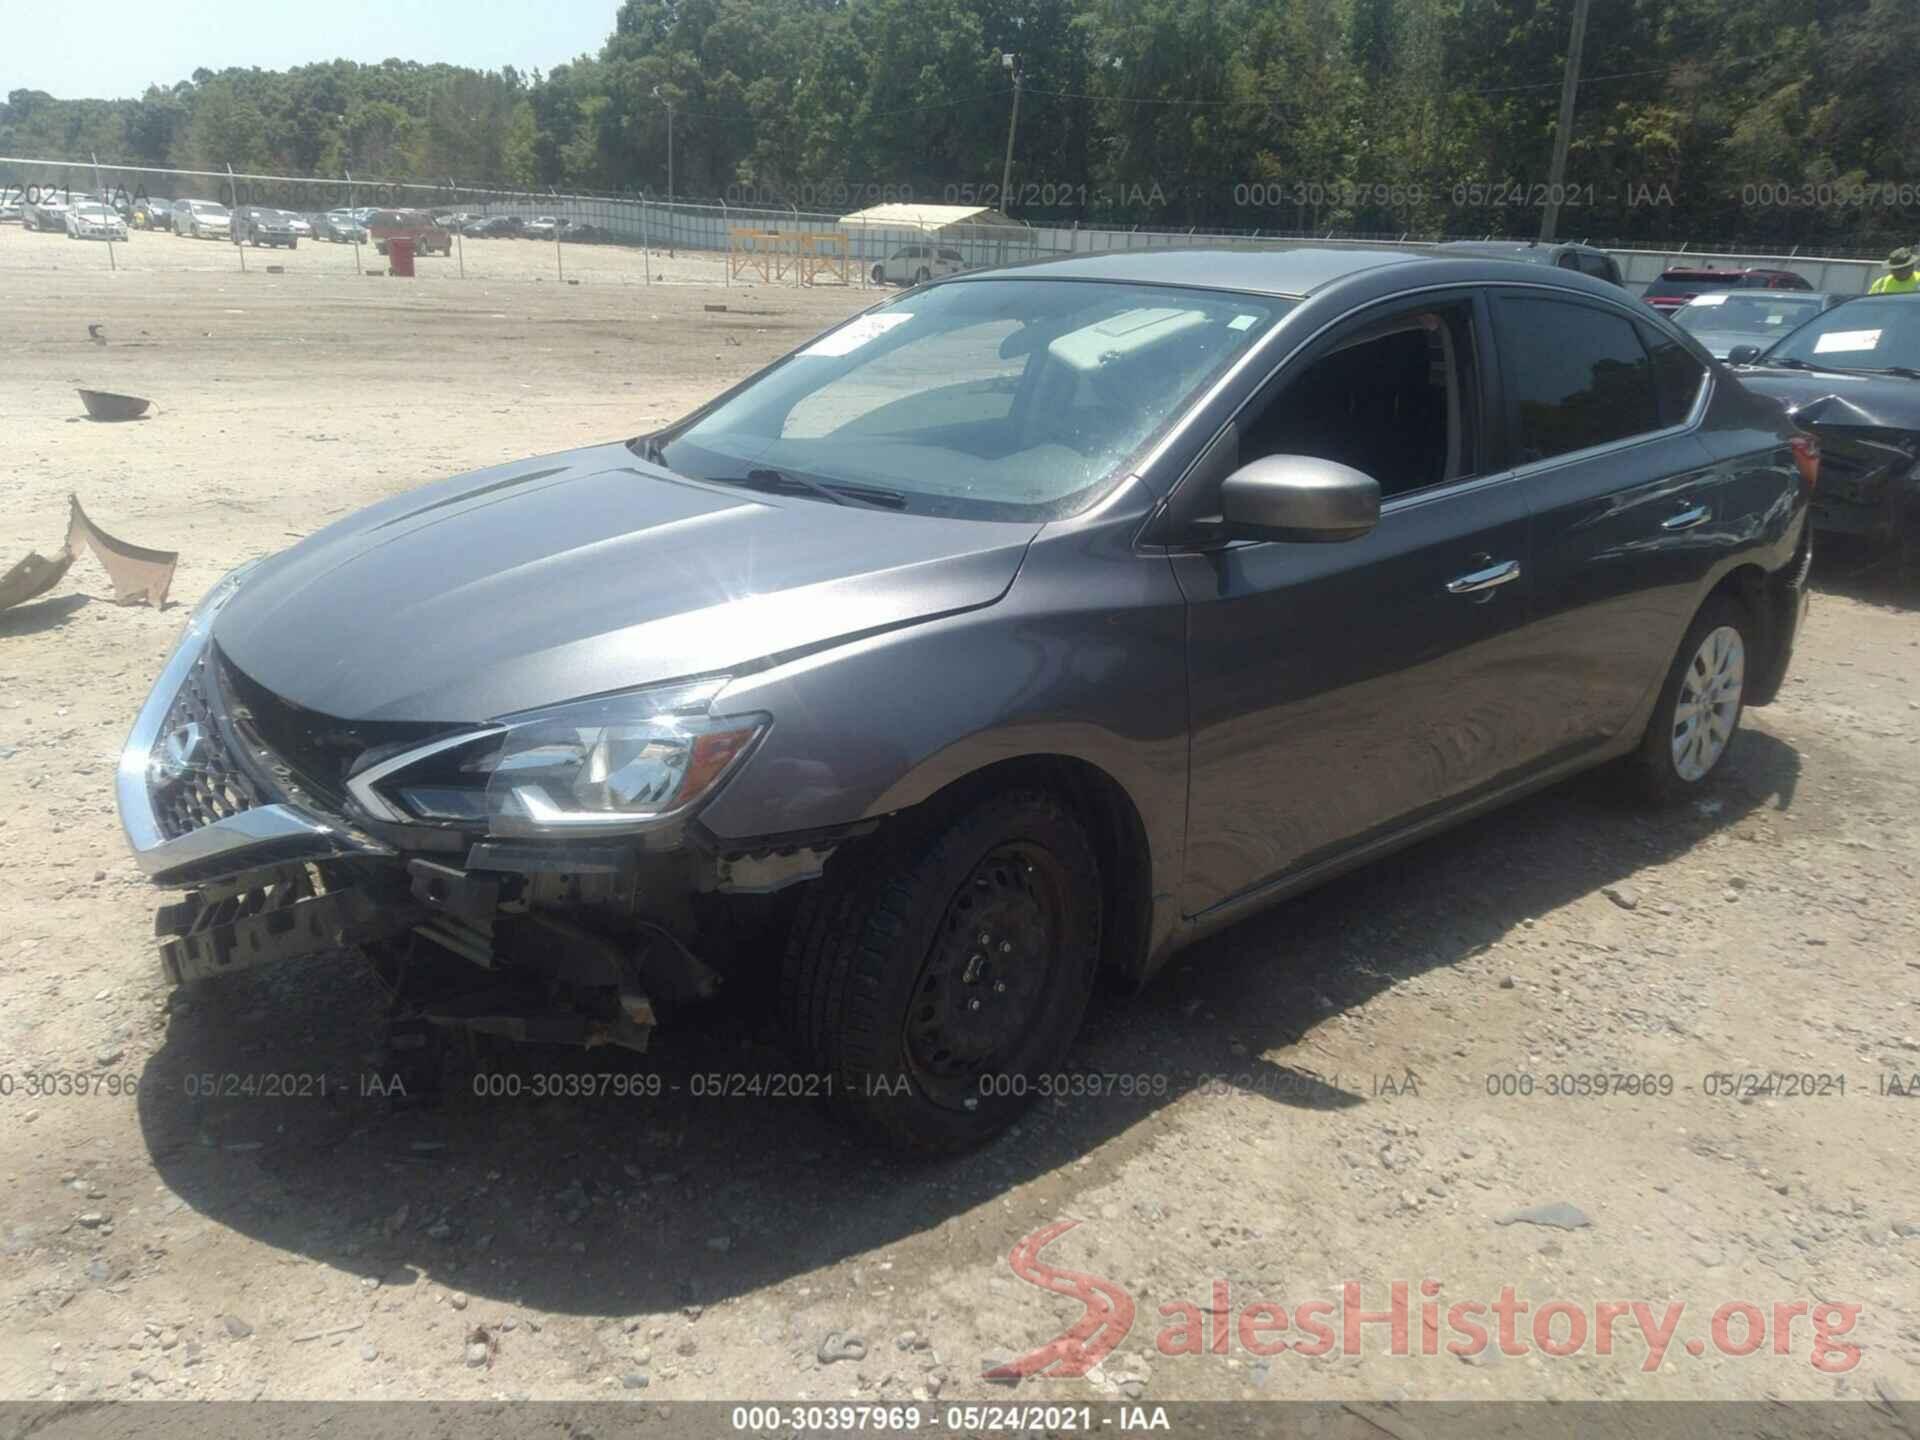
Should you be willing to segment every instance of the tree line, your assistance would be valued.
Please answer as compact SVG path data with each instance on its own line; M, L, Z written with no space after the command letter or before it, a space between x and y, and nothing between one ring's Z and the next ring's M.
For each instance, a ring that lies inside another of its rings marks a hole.
M670 111L676 196L837 212L894 199L994 205L1027 220L1210 229L1534 235L1546 203L1559 200L1561 236L1656 244L1681 240L1865 250L1914 240L1920 219L1920 3L1896 0L1598 0L1591 6L1569 165L1557 193L1546 186L1574 0L625 0L601 49L541 74L400 61L207 71L127 100L67 99L16 89L0 107L0 153L140 165L442 182L568 192L666 194ZM1000 188L1016 78L1021 94L1009 189Z

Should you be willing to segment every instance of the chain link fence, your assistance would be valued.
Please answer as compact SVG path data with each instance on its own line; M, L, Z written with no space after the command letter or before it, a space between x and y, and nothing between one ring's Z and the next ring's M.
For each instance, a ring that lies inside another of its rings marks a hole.
M397 231L415 234L420 275L649 285L657 283L878 286L906 284L959 271L1069 255L1174 247L1283 248L1329 243L1419 249L1443 239L1502 238L1480 233L1446 236L1354 230L1224 230L961 221L936 227L851 223L838 213L649 196L524 190L427 181L282 176L220 170L136 167L0 156L0 215L34 229L66 228L62 208L104 203L124 218L131 244L149 234L225 241L241 269L262 249L314 247L297 269L385 274L391 266L383 238ZM1782 266L1798 270L1816 289L1861 293L1880 270L1876 255L1780 253L1721 242L1655 250L1571 236L1611 252L1636 291L1671 265ZM123 263L108 246L107 265ZM138 249L125 263L140 266Z

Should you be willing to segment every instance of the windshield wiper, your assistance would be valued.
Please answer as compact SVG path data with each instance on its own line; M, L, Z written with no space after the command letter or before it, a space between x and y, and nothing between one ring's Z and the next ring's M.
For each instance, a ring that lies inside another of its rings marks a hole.
M1920 380L1920 368L1903 365L1895 365L1891 366L1881 367L1881 373L1890 374L1902 378Z
M1813 370L1819 368L1803 360L1785 357L1771 358L1762 357L1753 363L1769 367L1776 367L1806 370Z
M750 471L742 478L703 477L710 483L740 485L771 490L803 490L834 504L857 504L872 508L898 510L906 508L907 498L900 492L880 487L820 482L799 474L761 466Z

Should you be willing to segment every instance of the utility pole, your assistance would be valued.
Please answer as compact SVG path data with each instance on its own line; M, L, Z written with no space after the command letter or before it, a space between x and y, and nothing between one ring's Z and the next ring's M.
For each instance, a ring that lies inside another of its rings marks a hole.
M1003 67L1012 75L1014 88L1008 135L998 207L1003 213L1011 213L1010 176L1019 111L1023 76L1019 64L1019 57L1015 54L1003 54Z
M1551 242L1555 236L1574 114L1583 45L1590 0L1574 0L1572 25L1546 200L1539 238L1543 242Z
M667 198L669 206L673 203L674 193L673 122L673 107L670 99L662 94L660 86L653 86L652 93L655 98L661 100L666 107L668 123L667 150Z

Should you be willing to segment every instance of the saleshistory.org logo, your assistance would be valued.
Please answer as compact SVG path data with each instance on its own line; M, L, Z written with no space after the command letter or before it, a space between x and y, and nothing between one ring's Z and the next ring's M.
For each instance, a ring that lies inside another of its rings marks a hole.
M1623 1345L1643 1344L1642 1372L1656 1372L1669 1354L1688 1308L1685 1302L1667 1302L1660 1310L1645 1300L1546 1301L1536 1306L1506 1284L1493 1301L1463 1300L1442 1306L1440 1281L1390 1282L1385 1309L1363 1309L1361 1282L1345 1281L1339 1300L1307 1300L1291 1308L1268 1300L1235 1305L1227 1279L1213 1280L1207 1307L1179 1299L1160 1304L1157 1313L1170 1322L1157 1335L1154 1348L1163 1356L1244 1353L1255 1357L1361 1355L1368 1337L1384 1341L1387 1355L1475 1357L1495 1346L1508 1358L1537 1353L1553 1358L1615 1354L1616 1330ZM1084 1377L1125 1342L1136 1318L1135 1300L1112 1280L1044 1262L1040 1252L1081 1223L1070 1219L1053 1223L1022 1238L1007 1257L1015 1276L1045 1291L1080 1302L1083 1313L1054 1340L985 1371L983 1379L1016 1382L1031 1376ZM1862 1347L1841 1340L1853 1331L1862 1306L1828 1301L1780 1300L1769 1305L1734 1299L1718 1305L1710 1315L1707 1338L1680 1338L1678 1352L1697 1359L1705 1354L1796 1356L1804 1346L1808 1363L1823 1374L1845 1374L1859 1365Z

